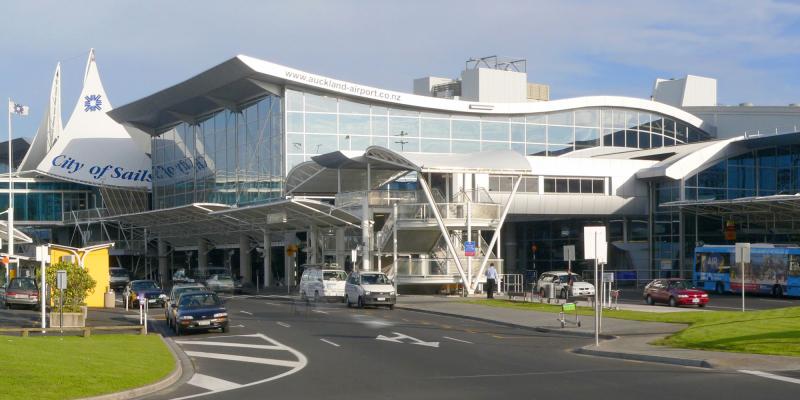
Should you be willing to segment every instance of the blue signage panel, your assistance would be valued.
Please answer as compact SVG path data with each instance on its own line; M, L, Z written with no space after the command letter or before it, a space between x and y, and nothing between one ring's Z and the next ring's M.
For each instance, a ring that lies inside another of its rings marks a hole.
M476 242L474 241L468 241L464 243L464 246L465 256L475 256L476 254Z

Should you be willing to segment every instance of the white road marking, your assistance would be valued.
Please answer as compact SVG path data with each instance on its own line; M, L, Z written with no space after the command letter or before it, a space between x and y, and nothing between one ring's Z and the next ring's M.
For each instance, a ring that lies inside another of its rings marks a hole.
M269 302L266 301L262 303L268 305L273 306L279 306L279 304L273 302Z
M238 325L234 325L230 327L239 328L244 328L245 326L240 324Z
M253 313L247 311L241 310L240 309L240 313L243 313L249 315L253 315Z
M765 378L770 379L796 384L800 384L800 379L782 376L760 371L750 370L738 370L740 372Z
M213 391L215 392L235 389L241 387L241 385L236 383L217 378L203 374L195 373L187 383L204 389Z
M340 347L340 345L328 340L321 338L320 340L324 342L334 346L336 347Z
M398 343L405 343L402 341L406 339L410 340L410 344L420 345L422 346L438 348L439 346L439 342L426 342L419 339L414 338L404 334L396 332L391 332L396 336L392 337L388 337L383 335L377 335L376 340L388 341Z
M311 311L314 312L322 314L328 314L328 312L320 310L315 310L317 309Z
M259 364L271 365L295 368L299 366L299 362L297 361L282 360L266 358L252 357L218 353L213 353L190 351L185 351L185 355L192 357L207 358L224 360L244 362Z
M443 336L443 338L454 341L464 343L471 344L475 344L472 342L468 341L459 339L446 336Z
M262 345L248 344L227 342L205 341L181 340L176 340L175 343L187 345L192 345L215 346L226 347L247 348L267 350L285 350L283 346L267 345Z
M291 326L289 324L278 321L279 322L275 322L279 325L286 328L290 328Z

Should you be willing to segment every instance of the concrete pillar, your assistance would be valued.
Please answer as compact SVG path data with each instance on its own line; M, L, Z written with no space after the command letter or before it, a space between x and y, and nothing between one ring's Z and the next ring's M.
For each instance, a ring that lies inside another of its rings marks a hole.
M198 272L200 276L205 276L208 266L208 242L204 239L200 238L202 239L198 239Z
M371 231L369 201L368 192L362 202L362 271L369 271L371 258L370 249L370 237Z
M250 238L246 235L240 235L239 242L239 274L242 278L242 283L250 284L253 283L252 274L251 261L250 242Z
M294 284L293 280L294 270L294 264L297 257L297 253L291 257L287 255L284 258L285 261L284 266L284 273L285 277L284 282L286 286L290 289ZM285 245L284 248L284 255L287 247L296 240L294 232L286 232L284 238Z
M163 239L158 239L157 243L158 249L158 268L160 279L161 286L164 287L167 282L171 280L171 276L169 267L168 262L168 257L167 244Z
M504 248L503 254L505 254L504 263L506 273L520 273L524 271L524 267L520 268L518 257L516 229L516 223L506 222L501 230L503 230L502 234L505 239L503 244Z
M337 228L336 231L335 242L336 258L336 262L340 268L344 268L346 258L345 239L345 228Z
M264 256L263 265L263 272L264 278L262 283L265 288L273 284L272 278L271 259L271 240L270 235L268 230L264 231L263 241L264 245L263 247L264 251L263 256Z
M306 237L307 241L307 250L308 248L307 257L307 264L318 264L318 256L317 235L317 231L315 226L310 225L308 229Z

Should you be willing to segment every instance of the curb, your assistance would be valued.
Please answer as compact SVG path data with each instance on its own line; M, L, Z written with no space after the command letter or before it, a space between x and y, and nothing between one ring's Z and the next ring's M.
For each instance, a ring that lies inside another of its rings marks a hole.
M594 338L594 332L565 331L557 329L539 327L535 327L494 320L490 319L470 316L459 314L413 308L402 306L396 306L397 309L401 309L407 311L417 312L450 317L460 318L509 327L529 330L541 333L547 333L568 336L586 338ZM618 337L613 335L601 334L599 338L606 340L616 339Z
M174 384L183 378L188 379L185 375L193 376L193 369L190 361L171 339L165 338L159 334L159 336L170 351L175 362L175 366L172 372L165 378L157 382L147 385L123 391L80 399L83 400L125 400L140 397L154 393L164 389Z
M577 348L572 350L572 352L579 354L619 359L659 363L664 364L711 369L715 367L704 360L699 360L660 356L635 353L629 353L589 348L590 346Z

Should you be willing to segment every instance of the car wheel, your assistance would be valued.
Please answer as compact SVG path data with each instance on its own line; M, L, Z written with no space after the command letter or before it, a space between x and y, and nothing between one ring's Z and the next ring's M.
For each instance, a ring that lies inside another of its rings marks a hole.
M565 288L561 290L561 298L566 299L568 298L567 294L568 292L566 288Z
M540 298L544 298L545 296L545 292L544 288L542 288L539 290L539 294Z
M772 293L774 297L779 297L777 298L783 297L783 290L781 286L779 285L775 285L773 288Z
M719 294L724 294L724 286L722 282L717 282L716 287L716 293Z
M181 336L182 334L181 328L180 328L179 324L176 323L174 327L174 329L176 336Z
M674 297L670 297L669 302L669 306L672 307L677 307L677 302L675 298Z
M357 303L357 308L363 309L365 305L364 302L363 297L361 296L359 296Z
M656 303L650 295L647 295L646 298L646 303L649 305L653 305Z
M230 325L227 324L223 325L222 330L223 333L228 333L229 331L229 326Z
M344 301L347 307L348 308L352 308L352 305L350 301L349 302L349 297L347 295L344 297Z

